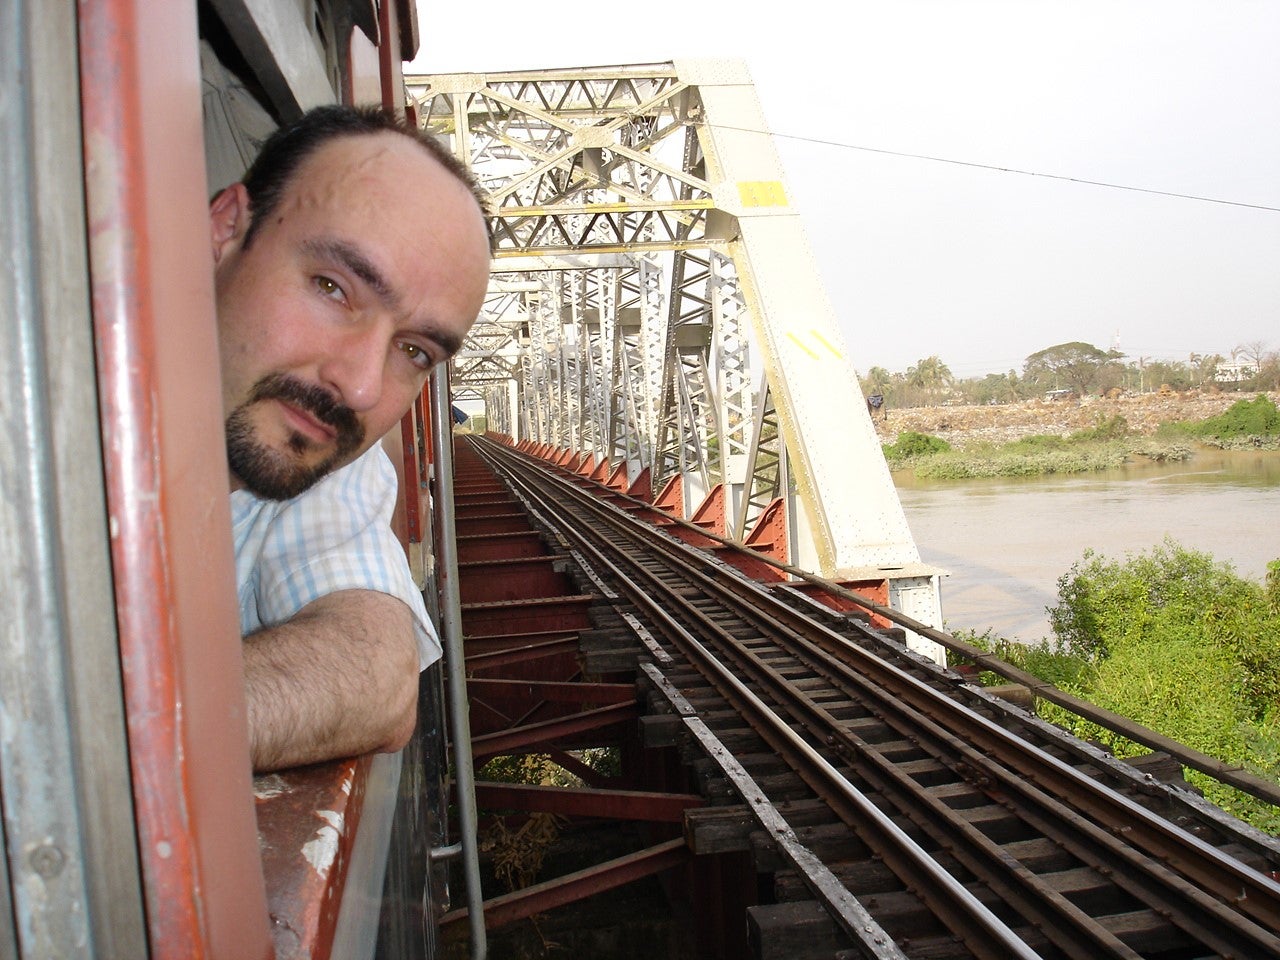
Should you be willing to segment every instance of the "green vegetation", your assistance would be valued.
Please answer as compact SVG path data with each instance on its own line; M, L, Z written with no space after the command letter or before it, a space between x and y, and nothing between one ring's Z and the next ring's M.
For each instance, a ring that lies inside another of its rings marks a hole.
M891 461L900 461L915 457L927 456L951 451L950 445L938 437L904 430L898 437L895 443L882 448L887 459Z
M580 787L585 785L581 778L563 768L548 754L517 754L494 756L476 771L476 779L483 781L568 787ZM608 777L620 775L621 761L617 749L609 747L598 747L584 749L576 756L598 773Z
M922 458L910 464L918 478L949 480L1004 476L1029 476L1070 473L1093 472L1120 466L1129 459L1129 447L1123 443L1092 444L1078 449L1046 449L1035 452L988 447L971 448L951 455Z
M1280 559L1272 562L1264 585L1239 577L1230 566L1168 540L1148 553L1116 561L1089 552L1058 581L1058 604L1047 611L1057 639L1026 646L985 635L967 639L1072 694L1127 717L1202 752L1280 783ZM1280 834L1280 810L1195 771L1186 770L1187 779L1216 804L1269 833ZM1136 756L1148 750L1050 703L1040 702L1039 713L1083 738L1100 742L1120 756Z
M1158 432L1159 437L1192 437L1215 446L1275 446L1264 441L1280 439L1280 410L1267 396L1260 394L1252 400L1239 400L1220 415L1197 422L1182 422L1163 424Z
M882 448L892 470L911 469L917 477L925 479L962 479L1003 476L1029 476L1051 474L1091 472L1121 466L1135 455L1157 460L1183 460L1191 455L1191 445L1173 440L1160 441L1133 436L1123 416L1099 419L1095 426L1067 435L1033 435L1001 445L975 444L961 450L953 449L938 437L905 431L894 444Z
M1231 351L1231 360L1220 354L1190 353L1187 361L1127 356L1079 340L1050 346L1026 356L1021 370L969 378L957 378L938 354L925 357L898 373L873 365L861 379L864 395L881 394L887 409L954 403L975 404L1015 402L1039 397L1052 390L1069 389L1082 396L1091 394L1106 395L1114 391L1141 393L1167 389L1179 392L1195 388L1214 387L1221 389L1255 391L1280 389L1280 354L1261 341L1241 344Z
M1122 369L1118 362L1124 356L1114 351L1104 351L1090 344L1078 341L1055 345L1030 355L1025 360L1023 378L1047 389L1068 388L1083 396L1095 390L1105 390L1118 385L1122 379Z

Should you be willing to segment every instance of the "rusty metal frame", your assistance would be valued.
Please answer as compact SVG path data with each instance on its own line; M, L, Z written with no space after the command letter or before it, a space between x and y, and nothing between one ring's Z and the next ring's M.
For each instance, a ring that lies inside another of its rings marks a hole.
M509 752L517 752L527 748L635 719L639 716L639 709L634 702L615 704L545 721L523 725L471 739L473 755L477 760Z
M6 442L0 449L0 539L3 543L0 600L6 623L0 634L0 701L4 706L4 735L0 742L0 804L5 863L0 873L0 957L145 956L147 942L124 717L121 667L114 612L93 354L85 228L76 31L74 6L5 3L0 15L0 234L7 269L0 293L0 418Z
M151 954L154 958L267 957L271 947L252 802L245 707L221 425L216 344L200 125L201 95L194 5L105 0L79 4L82 98L94 106L83 113L90 259L117 612Z
M487 928L495 929L592 895L610 890L688 862L693 856L683 839L672 840L506 895L487 900L484 904L484 920ZM459 910L445 915L440 922L444 925L464 919L467 911Z
M476 791L478 806L487 809L516 809L529 812L548 812L564 816L594 817L632 821L682 823L685 810L702 806L706 802L701 795L584 787L578 788L483 781L477 783Z
M482 696L487 693L498 698L516 698L527 701L542 700L585 704L590 703L608 705L633 702L635 698L635 687L630 684L577 682L562 682L497 678L492 679L468 678L468 691L474 697Z

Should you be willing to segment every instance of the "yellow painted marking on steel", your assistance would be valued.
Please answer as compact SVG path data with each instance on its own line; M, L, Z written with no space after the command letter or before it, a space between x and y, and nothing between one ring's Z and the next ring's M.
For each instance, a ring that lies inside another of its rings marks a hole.
M808 348L800 339L796 337L794 333L788 332L786 336L802 350L816 360L820 359L816 353Z
M816 329L809 332L838 359L843 360L842 354Z
M742 181L737 184L742 204L744 208L786 206L788 202L783 185L780 181Z

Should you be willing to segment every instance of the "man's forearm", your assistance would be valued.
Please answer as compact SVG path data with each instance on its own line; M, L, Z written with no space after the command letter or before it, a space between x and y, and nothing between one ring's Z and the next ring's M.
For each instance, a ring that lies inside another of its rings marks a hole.
M398 599L375 591L349 590L318 598L286 623L256 632L243 640L252 762L256 771L272 770L369 752L400 749L411 736L416 715L419 664L410 610Z

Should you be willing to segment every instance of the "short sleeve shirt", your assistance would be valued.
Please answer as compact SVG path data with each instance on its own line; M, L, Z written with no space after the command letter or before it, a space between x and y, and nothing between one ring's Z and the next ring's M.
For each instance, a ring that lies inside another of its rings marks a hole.
M403 548L389 526L396 499L396 472L380 445L376 444L355 461L331 473L302 494L287 501L264 500L245 490L231 492L231 509L242 636L287 621L310 602L331 593L349 589L375 590L401 599L412 611L422 668L441 657L441 647L419 591L412 578Z

